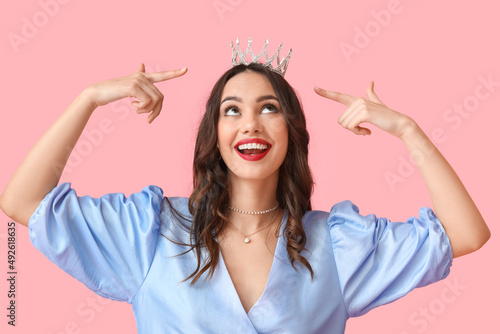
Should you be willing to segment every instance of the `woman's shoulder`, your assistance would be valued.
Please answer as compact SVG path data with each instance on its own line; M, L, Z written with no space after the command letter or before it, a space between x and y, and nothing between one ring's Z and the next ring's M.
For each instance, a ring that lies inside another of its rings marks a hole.
M363 224L363 229L370 224L366 219L367 218L360 215L358 207L349 200L344 200L331 206L329 211L315 210L307 211L303 218L302 223L307 239L308 245L318 244L331 249L340 235L337 231L338 227L340 226L342 230L348 229L352 229L352 225Z
M160 233L165 235L170 234L175 230L189 232L191 226L192 220L192 216L189 210L189 198L183 197L164 197L161 204L160 219Z
M166 209L174 208L178 210L183 210L181 211L187 210L188 212L189 198L175 196L177 197L168 197L164 196L163 198L162 205L162 212Z
M332 226L333 220L339 220L341 216L350 216L359 215L359 211L358 207L349 200L345 200L335 204L331 206L330 211L316 210L307 211L303 218L303 224L304 228L327 228Z

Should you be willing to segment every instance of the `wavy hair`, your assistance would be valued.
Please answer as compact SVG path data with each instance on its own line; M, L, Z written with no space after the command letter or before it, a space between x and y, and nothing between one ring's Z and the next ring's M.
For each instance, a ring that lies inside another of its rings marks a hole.
M313 181L308 162L308 153L309 135L306 128L306 121L301 104L294 90L282 76L259 64L242 65L234 67L225 72L215 84L206 104L206 111L200 123L194 152L193 171L193 191L189 199L189 211L192 216L190 231L191 245L172 241L190 247L184 254L194 250L198 261L196 270L184 280L192 279L191 284L195 284L207 270L211 279L219 260L219 248L217 238L228 222L227 209L230 202L228 186L227 166L221 158L217 145L217 130L223 89L230 79L240 73L247 71L253 71L266 77L273 87L283 111L288 129L288 151L280 169L276 196L280 208L288 213L284 234L289 259L295 270L295 260L309 269L312 280L314 273L308 261L300 253L305 249L306 235L301 221L306 211L311 210L311 198ZM175 215L185 220L190 221L171 206L170 207ZM202 264L202 253L205 249L207 253Z

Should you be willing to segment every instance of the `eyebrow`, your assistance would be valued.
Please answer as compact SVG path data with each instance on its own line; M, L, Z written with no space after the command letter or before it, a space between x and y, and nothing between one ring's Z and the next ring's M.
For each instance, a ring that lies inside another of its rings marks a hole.
M278 98L273 95L266 95L258 98L257 98L256 102L261 102L267 100L275 100L279 102ZM236 96L228 96L221 101L221 106L224 102L231 101L236 101L241 103L243 101L240 97Z

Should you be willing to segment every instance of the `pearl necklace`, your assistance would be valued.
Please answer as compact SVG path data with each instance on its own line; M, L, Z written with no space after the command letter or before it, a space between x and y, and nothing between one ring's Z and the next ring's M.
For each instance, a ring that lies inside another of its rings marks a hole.
M266 226L250 234L245 234L230 221L230 222L237 231L242 235L243 235L245 244L249 244L251 241L250 236L251 236L267 228L272 225L273 221L271 218L271 222ZM237 212L241 213L254 215L259 214L264 214L273 211L278 208L279 204L279 202L276 206L270 209L262 211L246 211L234 208L234 207L229 206L229 208Z
M235 208L231 206L228 207L234 211L241 213L253 215L264 214L272 211L278 208L279 204L278 202L273 208L267 210L261 211L246 211Z

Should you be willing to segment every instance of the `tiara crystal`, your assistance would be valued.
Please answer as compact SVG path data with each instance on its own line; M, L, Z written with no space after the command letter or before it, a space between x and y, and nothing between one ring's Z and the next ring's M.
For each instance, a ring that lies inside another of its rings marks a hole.
M269 42L266 38L266 40L263 48L256 56L252 49L252 40L249 36L247 48L243 53L241 50L238 37L236 40L236 48L231 40L232 56L232 67L242 64L246 65L255 63L260 64L281 75L284 76L287 69L290 58L291 57L292 49L289 50L288 54L284 58L280 60L280 52L282 48L282 44L281 43L277 51L273 56L269 58L267 47ZM249 53L252 59L250 62L245 59ZM263 55L265 58L264 64L259 61ZM272 62L276 59L277 66L274 68Z

